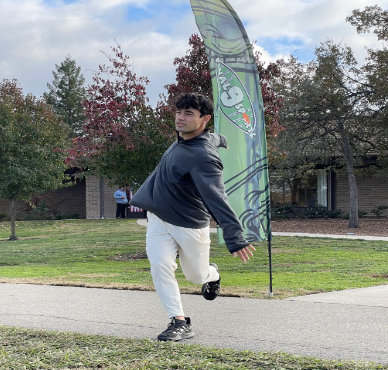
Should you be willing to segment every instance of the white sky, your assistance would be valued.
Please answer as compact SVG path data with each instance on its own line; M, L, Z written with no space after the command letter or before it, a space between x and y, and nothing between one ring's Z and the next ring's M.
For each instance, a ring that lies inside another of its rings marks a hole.
M175 82L174 58L183 56L189 48L188 41L191 34L199 32L188 0L0 0L0 79L17 79L25 92L40 96L47 90L47 83L53 80L52 72L69 54L81 68L87 84L91 83L92 75L99 65L108 61L100 51L110 52L110 46L115 46L115 38L122 47L124 53L131 57L134 72L139 76L147 76L151 81L146 90L153 106L159 99L159 94L165 92L164 85ZM273 61L280 57L286 57L291 53L306 62L314 58L314 48L329 37L336 42L342 41L352 49L361 63L365 55L364 46L375 47L380 45L373 34L357 34L355 28L345 21L353 9L363 9L367 6L378 4L383 10L388 10L388 0L229 0L246 27L249 38L257 41L257 46L266 61Z

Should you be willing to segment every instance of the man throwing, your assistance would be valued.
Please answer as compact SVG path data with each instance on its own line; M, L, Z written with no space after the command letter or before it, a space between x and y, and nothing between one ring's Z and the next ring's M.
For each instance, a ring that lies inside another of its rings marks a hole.
M210 243L209 228L211 216L219 224L223 231L224 240L229 251L245 263L256 249L244 239L240 222L228 203L222 178L223 166L217 151L217 147L226 147L226 139L222 135L212 134L206 129L206 125L211 118L213 111L213 102L205 96L195 93L180 94L175 103L176 110L175 125L178 136L176 140L164 154L160 163L135 194L130 204L148 210L148 226L146 240L146 248L151 267L151 273L156 291L171 320L167 329L157 336L160 341L175 341L194 337L190 318L185 316L181 302L179 287L175 276L177 254L185 277L194 284L203 284L202 293L205 299L212 300L216 298L220 289L220 277L217 265L209 262Z

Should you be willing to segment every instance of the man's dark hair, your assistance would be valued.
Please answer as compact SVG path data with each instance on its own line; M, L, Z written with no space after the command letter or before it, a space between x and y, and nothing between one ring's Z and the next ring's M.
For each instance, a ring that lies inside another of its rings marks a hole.
M175 107L179 109L186 109L191 108L196 109L201 112L201 117L205 115L212 115L214 110L213 103L209 98L201 94L197 93L183 93L178 95L175 101Z

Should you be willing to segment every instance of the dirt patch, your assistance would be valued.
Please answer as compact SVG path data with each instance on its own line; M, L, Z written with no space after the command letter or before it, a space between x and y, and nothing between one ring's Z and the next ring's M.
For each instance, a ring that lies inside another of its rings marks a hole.
M326 219L322 218L318 219L297 219L275 220L271 221L272 232L285 232L302 233L323 234L346 235L378 236L383 237L388 237L388 218L383 218L377 218L359 219L359 228L349 228L349 221L342 219ZM211 220L210 227L214 228L218 227L214 220Z
M113 256L107 259L110 259L108 260L123 261L134 260L147 259L147 255L145 251L144 252L140 252L135 254L116 254Z

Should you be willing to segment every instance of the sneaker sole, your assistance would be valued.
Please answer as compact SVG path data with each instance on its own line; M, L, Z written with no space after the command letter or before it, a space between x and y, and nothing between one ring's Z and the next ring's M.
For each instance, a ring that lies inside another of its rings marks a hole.
M181 340L193 338L195 334L193 333L189 333L181 335L178 337L174 338L170 338L162 337L158 336L157 339L160 341L179 341Z
M205 283L202 287L201 292L203 297L207 300L213 300L217 298L219 294L219 292L216 294L209 296L209 293L206 292L207 287L207 283Z
M206 292L207 286L208 288L208 283L206 283L202 285L201 292L203 297L207 300L213 300L217 298L220 292L221 285L219 288L217 294L211 295L212 296L207 295L210 294ZM219 271L218 266L214 263L210 263L209 265L215 267L217 271L218 273ZM221 279L222 278L219 278L219 283Z

